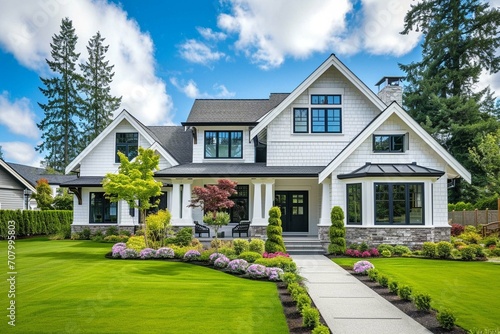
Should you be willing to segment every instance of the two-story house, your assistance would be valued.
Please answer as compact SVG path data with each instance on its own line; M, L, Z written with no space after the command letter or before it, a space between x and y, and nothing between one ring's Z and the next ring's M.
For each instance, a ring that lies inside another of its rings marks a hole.
M67 168L66 173L78 172L79 178L66 184L76 195L73 229L87 226L97 228L110 224L131 228L137 225L139 216L124 203L110 203L104 196L101 184L104 174L118 170L117 151L125 152L131 159L136 155L138 146L154 148L161 157L161 168L154 175L165 184L161 205L171 210L173 226L193 226L193 221L202 221L202 211L188 207L192 187L215 183L217 179L228 178L238 183L238 195L234 197L235 205L230 211L232 221L251 220L251 234L265 236L269 208L275 205L281 207L284 235L318 236L322 241L327 241L331 207L338 205L344 209L348 242L419 244L425 241L437 241L449 238L450 232L447 215L447 195L448 179L461 178L470 183L470 173L462 166L403 110L399 103L388 100L395 93L400 95L401 86L389 84L380 93L381 99L332 54L328 59L289 94L270 94L269 99L252 99L196 100L186 121L179 127L145 126L124 110Z

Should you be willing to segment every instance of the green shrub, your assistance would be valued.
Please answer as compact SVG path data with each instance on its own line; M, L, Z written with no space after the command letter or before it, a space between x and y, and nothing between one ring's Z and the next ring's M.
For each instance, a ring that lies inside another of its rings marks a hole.
M383 287L388 287L389 280L387 276L383 275L379 275L377 280L379 284Z
M65 210L0 210L0 237L5 239L9 236L8 221L16 221L15 232L17 237L38 235L51 235L60 233L63 234L69 238L71 235L71 225L73 221L73 211Z
M250 263L252 263L256 261L258 259L262 258L262 255L258 253L254 252L246 251L248 252L243 252L240 254L238 256L239 259L243 259Z
M300 295L305 294L307 294L307 290L302 286L297 286L299 287L294 287L290 292L290 294L292 298L296 303Z
M231 247L230 247L225 246L218 249L218 252L227 256L228 257L236 256L236 254L235 250Z
M377 269L373 268L375 269L369 269L367 272L369 279L374 282L377 281L379 273Z
M311 305L311 299L307 293L301 293L297 298L296 303L298 304L296 305L299 312L303 310L306 307L310 307Z
M464 241L465 243L470 244L478 244L480 243L482 238L480 234L478 234L475 230L473 231L467 231L467 228L466 231L458 236L458 238Z
M496 247L498 248L491 249L490 252L490 256L493 257L500 257L500 248Z
M436 248L438 257L445 259L450 257L451 256L451 252L453 248L453 246L450 242L444 241L440 241L437 245L437 247Z
M398 282L396 281L390 281L388 287L391 293L397 294L398 292Z
M146 232L147 240L147 247L153 248L157 249L166 245L165 240L171 229L170 223L171 217L171 213L167 210L162 209L148 215L145 220ZM178 232L176 236L177 240L182 241L184 242L176 244L183 246L186 246L190 244L192 236L192 228L183 228ZM179 233L183 235L179 238Z
M130 248L135 250L138 252L147 247L146 246L145 240L143 236L132 236L134 237L130 237L126 243L127 248Z
M288 285L289 284L294 283L298 283L301 281L301 277L295 273L289 272L285 272L282 277L282 281Z
M353 244L348 245L347 249L358 250L359 250L359 245L357 243L353 243Z
M90 240L91 236L91 231L88 227L84 228L78 233L79 235L79 239L82 240Z
M483 242L484 246L487 247L496 246L499 241L499 238L495 236L489 236L485 238L484 238L482 242Z
M476 227L472 225L466 225L464 228L464 232L471 233L477 233L478 231Z
M97 242L102 242L104 238L103 234L99 229L91 238L92 241Z
M208 262L209 260L210 255L214 253L216 251L213 249L208 249L210 250L205 250L200 253L200 261Z
M453 248L455 249L452 249L450 256L451 258L456 260L457 259L461 259L461 251L457 249Z
M324 325L320 324L314 328L311 333L312 334L330 334L330 328Z
M384 250L379 254L383 257L388 258L390 258L392 256L392 252L390 250L386 249Z
M445 310L441 310L438 312L436 317L442 328L446 329L447 330L452 330L455 326L456 317L448 310L444 309Z
M455 203L453 207L452 206L452 210L459 211L464 211L462 210L470 211L474 210L474 206L470 203L466 203L462 201Z
M378 249L379 253L381 253L385 250L389 250L391 253L391 255L394 251L394 247L392 245L386 244L381 244L377 247L377 251Z
M123 229L119 231L119 235L121 235L129 237L131 236L131 232L127 230L126 230Z
M297 271L297 267L295 262L294 262L292 258L280 256L276 256L278 257L270 258L260 258L254 261L254 263L263 265L267 267L277 267L282 269L286 272L291 272L295 273Z
M470 245L462 248L460 252L461 252L461 256L462 260L469 261L475 260L476 256L476 249Z
M367 251L369 248L368 244L366 242L362 242L359 247L359 251L364 252L362 251Z
M72 233L70 238L72 239L70 240L78 240L80 239L80 235L77 233Z
M345 253L346 249L345 233L344 218L344 212L340 206L334 206L331 210L330 216L332 225L331 224L329 232L330 240L330 244L328 248L328 253L336 255L341 255Z
M293 291L302 287L301 286L298 282L292 282L287 285L287 289L290 294L292 294Z
M129 237L125 235L110 235L104 237L103 242L116 243L122 242L126 243L128 241Z
M286 253L286 248L283 240L282 233L282 222L280 218L281 216L281 212L279 207L274 206L269 211L269 216L267 230L267 239L265 243L265 251L269 253L282 252Z
M433 242L425 242L424 241L422 250L423 254L425 257L434 258L437 256L437 245Z
M233 242L233 246L236 253L238 255L244 252L248 252L249 250L249 241L244 239L234 239Z
M251 240L249 244L249 251L254 252L261 254L263 254L265 250L265 242L261 239L251 239Z
M418 293L413 295L413 302L418 310L421 311L430 311L431 305L430 307L431 299L430 295Z
M411 253L411 251L407 246L401 245L396 245L395 247L394 245L393 252L391 252L395 255L400 256L405 255L403 254Z
M484 249L481 245L475 244L470 244L469 247L472 247L475 251L476 257L480 258L485 257L485 254Z
M310 329L314 328L318 326L320 322L320 315L318 310L314 308L310 307L306 307L302 310L301 314L303 318L303 327L310 328Z
M412 289L410 286L406 285L400 285L398 289L398 295L402 300L411 301Z
M113 226L109 226L106 230L106 236L114 235L118 235L119 233L119 231L117 227L112 225Z
M185 227L177 231L177 232L174 237L165 239L165 244L177 245L178 246L183 247L188 246L191 244L193 237L193 231L191 227ZM218 246L221 247L222 245Z

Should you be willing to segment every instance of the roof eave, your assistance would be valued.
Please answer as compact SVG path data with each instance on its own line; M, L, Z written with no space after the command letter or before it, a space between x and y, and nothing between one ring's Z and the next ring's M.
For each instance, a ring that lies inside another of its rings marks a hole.
M254 126L258 124L257 122L181 122L182 127L183 126Z

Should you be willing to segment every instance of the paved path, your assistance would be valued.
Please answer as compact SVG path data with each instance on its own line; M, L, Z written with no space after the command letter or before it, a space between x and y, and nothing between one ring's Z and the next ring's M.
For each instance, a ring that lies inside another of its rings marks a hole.
M338 334L393 334L417 334L432 333L350 274L345 270L323 255L292 255L293 259L297 264L300 275L306 279L305 284L313 301L333 333Z

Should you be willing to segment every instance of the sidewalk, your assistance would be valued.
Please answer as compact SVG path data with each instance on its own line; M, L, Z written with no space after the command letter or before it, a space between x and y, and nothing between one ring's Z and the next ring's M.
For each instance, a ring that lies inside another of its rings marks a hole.
M349 334L353 333L360 334L395 334L432 333L425 328L350 274L325 256L319 255L292 255L301 276L305 278L305 284L313 301L333 333L337 334Z

